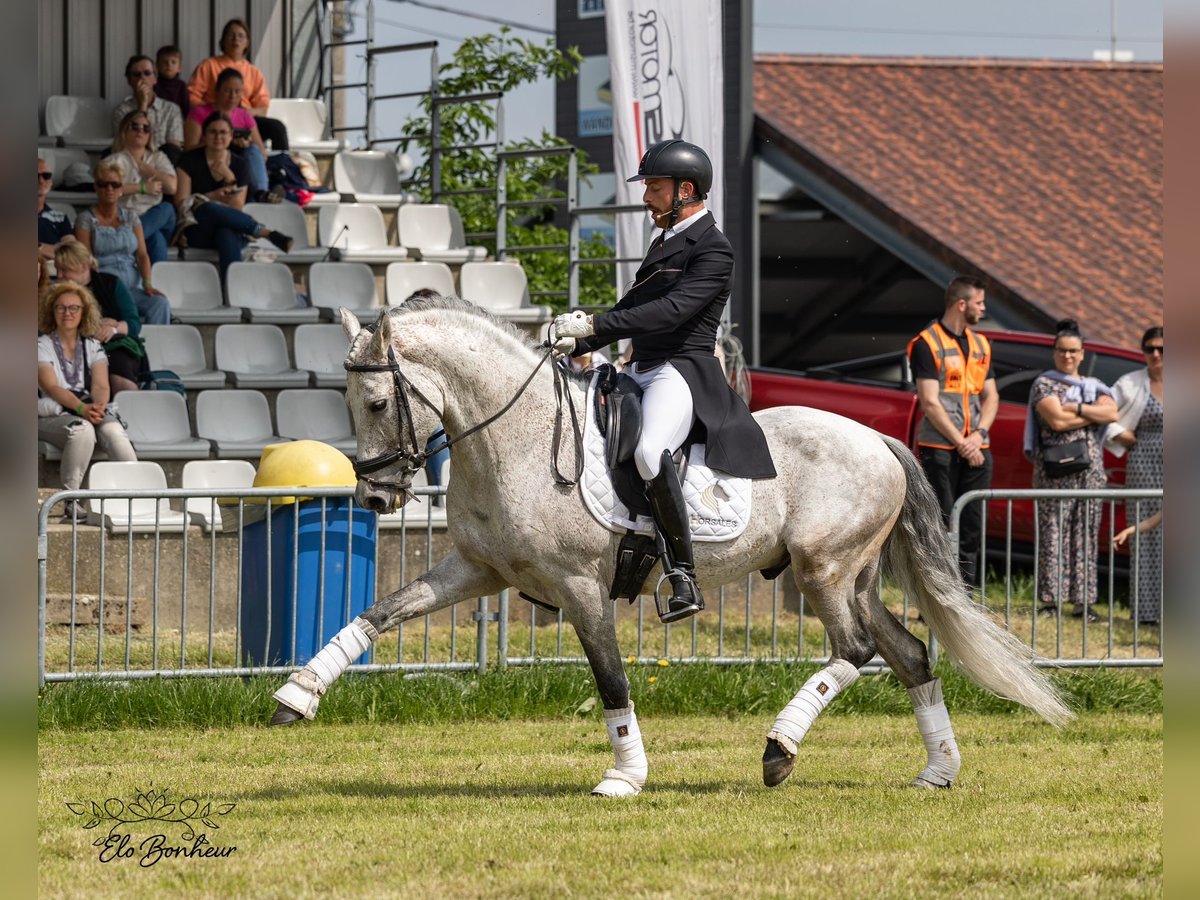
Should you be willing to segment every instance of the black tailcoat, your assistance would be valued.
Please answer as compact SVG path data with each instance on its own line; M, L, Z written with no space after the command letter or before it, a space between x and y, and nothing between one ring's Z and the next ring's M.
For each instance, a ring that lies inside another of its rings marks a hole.
M581 354L623 338L633 339L633 361L647 363L670 361L685 379L692 395L695 414L704 431L706 465L737 477L766 478L776 475L764 435L743 400L731 388L714 353L717 331L732 289L734 261L732 248L707 211L697 221L665 242L654 242L639 268L633 286L611 310L594 315L595 336L577 342L576 354Z

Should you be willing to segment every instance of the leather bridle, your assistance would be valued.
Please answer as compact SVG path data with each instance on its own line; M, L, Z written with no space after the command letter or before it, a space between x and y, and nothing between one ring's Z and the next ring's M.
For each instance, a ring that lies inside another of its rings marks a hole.
M485 428L507 413L528 387L537 373L553 353L547 342L546 351L535 368L509 401L496 413L453 437L442 431L435 433L435 439L439 434L444 438L437 446L425 447L418 441L411 411L409 391L440 418L441 412L401 371L392 346L388 346L387 363L351 363L348 359L343 365L347 372L374 373L391 372L397 406L399 444L397 448L364 460L356 458L352 461L356 477L372 486L392 489L400 493L405 503L413 496L410 489L413 475L424 465L428 458ZM554 475L557 483L571 485L577 482L582 472L582 439L573 402L568 391L559 382L567 376L557 367L553 367L557 405L552 453ZM576 443L576 472L573 480L564 479L558 467L558 448L561 426L563 393L567 395ZM398 463L402 464L399 480L375 479L370 475Z

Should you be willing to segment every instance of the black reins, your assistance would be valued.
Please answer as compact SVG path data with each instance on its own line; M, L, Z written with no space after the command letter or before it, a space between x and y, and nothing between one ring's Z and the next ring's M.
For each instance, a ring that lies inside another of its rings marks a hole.
M424 465L428 458L485 428L506 414L526 390L539 370L552 355L553 351L547 342L542 345L547 350L533 370L509 401L497 412L455 436L450 436L443 430L437 433L444 436L442 442L432 447L422 447L416 435L408 393L412 393L432 411L440 416L440 411L401 371L392 346L388 345L388 362L375 364L343 362L345 371L366 373L391 372L396 398L400 408L398 415L399 446L395 449L364 460L353 459L355 475L370 485L398 489L407 501L410 496L411 476ZM575 485L581 476L583 467L582 438L574 403L566 382L567 374L559 367L553 366L556 407L552 452L553 474L557 483L564 485ZM574 479L567 479L560 473L558 453L562 429L562 407L564 394L570 412L574 437L576 461ZM376 479L367 477L398 462L404 464L399 481Z

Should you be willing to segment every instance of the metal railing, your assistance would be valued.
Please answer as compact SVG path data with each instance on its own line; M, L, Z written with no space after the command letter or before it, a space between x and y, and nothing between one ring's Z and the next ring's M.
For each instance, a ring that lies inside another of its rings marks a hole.
M320 505L319 526L302 534L300 516L278 516L297 489L62 491L47 499L40 512L38 537L39 683L85 679L275 674L293 672L362 608L425 573L450 546L438 501L445 488L418 487L419 512L408 506L396 522L357 509L352 516L369 516L376 527L374 545L355 556L355 518L334 506L352 495L351 488L303 488L304 502ZM825 631L787 573L770 583L753 574L710 595L705 613L670 627L657 621L652 596L613 605L618 638L634 663L650 664L704 662L726 665L828 660L830 649ZM386 632L354 671L485 671L488 667L587 662L564 617L520 600L506 590L496 596L471 599ZM1002 574L981 579L980 600L1031 643L1043 664L1071 666L1162 666L1161 630L1142 628L1117 612L1114 566L1110 566L1106 621L1090 628L1085 617L1076 627L1060 613L1039 628L1033 603L1016 595L1010 531ZM172 532L160 513L117 527L51 523L53 509L64 499L89 500L101 516L132 500L165 500L179 508L199 498L221 503L221 529L206 530L194 524ZM969 502L1010 503L1029 497L1044 502L1099 495L1110 502L1160 499L1162 491L1044 492L991 492L966 495L954 509L953 524ZM909 599L881 578L884 603L920 638L931 639ZM275 538L292 542L281 589L271 573L279 571ZM343 593L327 597L325 567L344 570ZM245 571L256 564L267 578L247 595ZM299 559L303 542L316 556L318 569L301 571ZM355 570L369 565L369 580L350 597ZM886 668L877 658L866 670Z

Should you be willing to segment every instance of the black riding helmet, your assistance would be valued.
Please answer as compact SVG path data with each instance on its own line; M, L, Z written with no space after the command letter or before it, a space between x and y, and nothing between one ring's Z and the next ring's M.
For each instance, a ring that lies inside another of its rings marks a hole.
M671 227L678 218L682 205L679 198L679 185L681 181L692 181L697 191L689 203L704 201L712 186L713 170L709 156L699 146L682 140L673 139L653 144L641 158L637 174L626 181L633 182L656 177L672 178L674 183L672 212L667 228Z

